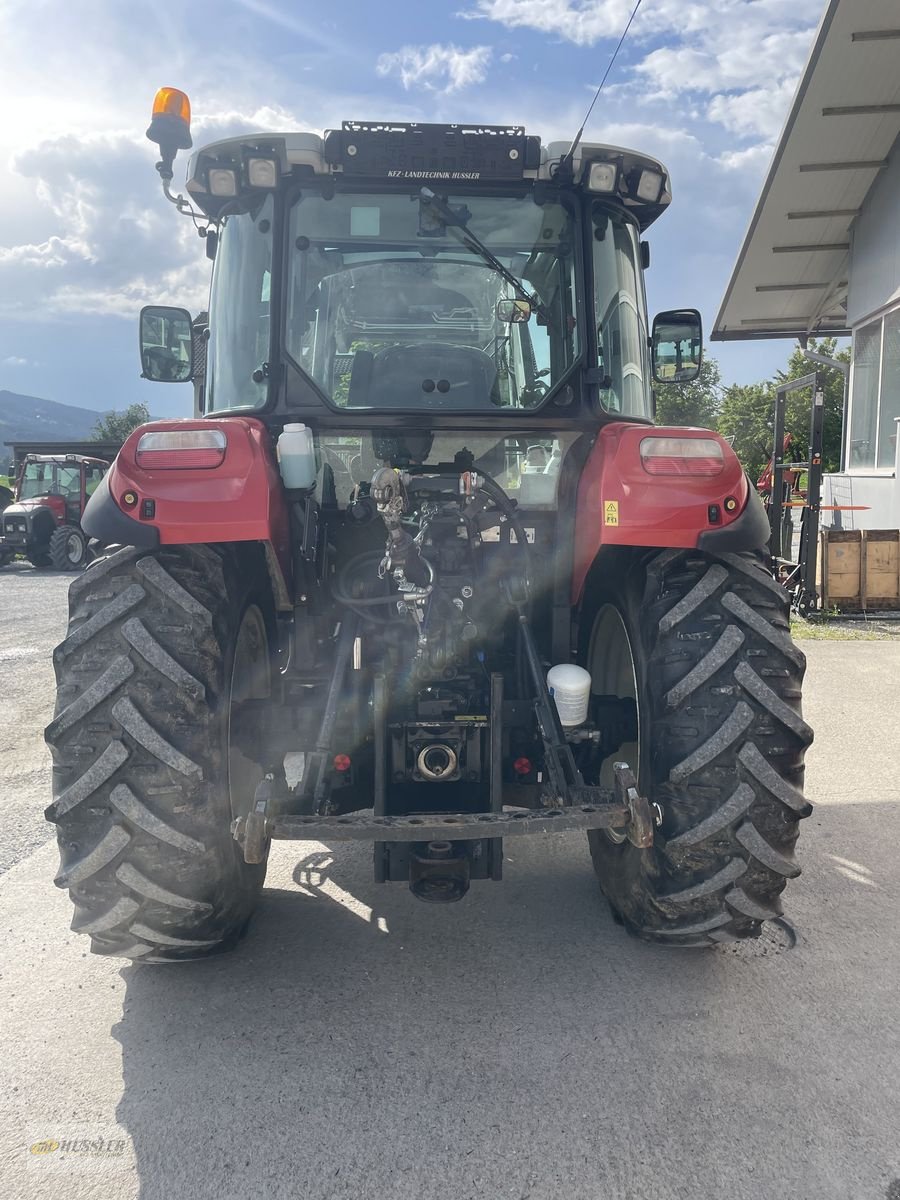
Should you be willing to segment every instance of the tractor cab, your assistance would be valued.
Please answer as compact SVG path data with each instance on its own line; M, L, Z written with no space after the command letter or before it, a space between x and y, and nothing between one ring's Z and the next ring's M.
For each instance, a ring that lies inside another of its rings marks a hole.
M215 143L193 154L186 191L207 224L207 249L215 261L198 408L206 413L252 412L306 419L317 430L356 417L361 428L411 419L429 426L596 427L609 420L653 421L652 383L655 366L670 380L688 381L700 367L700 316L690 309L661 314L650 337L643 280L650 252L641 235L670 203L668 172L655 158L613 146L583 143L571 156L563 142L544 146L521 127L346 123L322 137L309 133L258 135ZM188 313L154 306L142 314L143 375L164 382L198 377L189 349L196 341Z

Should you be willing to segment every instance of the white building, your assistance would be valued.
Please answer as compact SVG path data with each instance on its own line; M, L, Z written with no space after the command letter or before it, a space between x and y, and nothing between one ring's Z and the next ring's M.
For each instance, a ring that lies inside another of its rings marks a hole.
M823 524L865 529L900 528L900 186L900 0L830 0L821 24L711 334L713 340L852 335L852 359L840 474L826 476L822 504L868 506L865 511L823 512Z

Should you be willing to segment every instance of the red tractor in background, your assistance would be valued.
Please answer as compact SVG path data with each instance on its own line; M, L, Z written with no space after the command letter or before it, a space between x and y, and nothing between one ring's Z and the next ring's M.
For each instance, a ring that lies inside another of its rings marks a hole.
M0 566L4 566L17 554L23 554L36 566L66 570L80 570L88 559L88 546L81 522L87 502L109 468L108 461L79 454L54 455L28 454L23 460L15 483L14 500L0 515Z
M70 588L70 631L55 653L59 700L46 736L54 757L54 796L46 816L58 826L61 865L56 881L75 902L73 928L91 936L93 951L152 963L198 958L231 947L244 931L259 894L272 839L365 840L373 844L376 880L405 881L420 900L459 901L472 881L502 878L504 838L583 829L611 912L633 935L666 945L703 946L754 936L781 912L780 892L800 870L793 853L800 819L811 811L802 793L804 752L813 737L799 707L804 658L790 638L786 596L767 573L767 517L729 444L712 431L654 426L652 379L687 382L700 370L700 315L691 308L661 313L648 329L643 279L650 251L642 235L671 202L668 172L650 156L604 144L542 144L519 127L349 123L327 133L250 134L209 145L190 158L186 199L170 192L176 150L190 148L188 97L162 88L148 134L160 147L164 194L199 224L214 263L208 321L168 307L146 308L140 321L144 377L195 383L195 418L146 424L131 435L85 511L84 527L106 550ZM303 755L299 780L285 773Z

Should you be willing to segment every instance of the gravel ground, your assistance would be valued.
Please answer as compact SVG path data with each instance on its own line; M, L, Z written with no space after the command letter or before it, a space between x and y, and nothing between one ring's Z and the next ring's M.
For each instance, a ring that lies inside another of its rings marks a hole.
M73 575L35 568L29 563L14 563L0 569L0 659L4 720L0 726L0 778L3 784L4 820L0 824L0 873L4 872L36 848L54 837L53 829L44 819L43 810L50 801L50 756L43 739L43 729L53 714L55 687L51 651L64 635L67 617L67 591Z

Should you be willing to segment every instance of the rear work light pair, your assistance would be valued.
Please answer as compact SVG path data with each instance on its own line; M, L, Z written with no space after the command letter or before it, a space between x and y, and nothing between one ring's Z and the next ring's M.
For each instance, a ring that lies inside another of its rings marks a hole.
M613 195L620 191L620 167L617 161L596 161L590 164L588 175L588 190L601 195ZM637 198L646 203L658 203L665 181L664 175L646 168L641 170L636 180L630 174L626 180L626 189L632 191Z
M279 164L276 158L248 155L244 162L243 181L239 176L238 170L232 167L210 166L208 170L208 185L211 195L222 198L233 197L239 194L242 184L252 189L271 190L277 188L279 177Z

